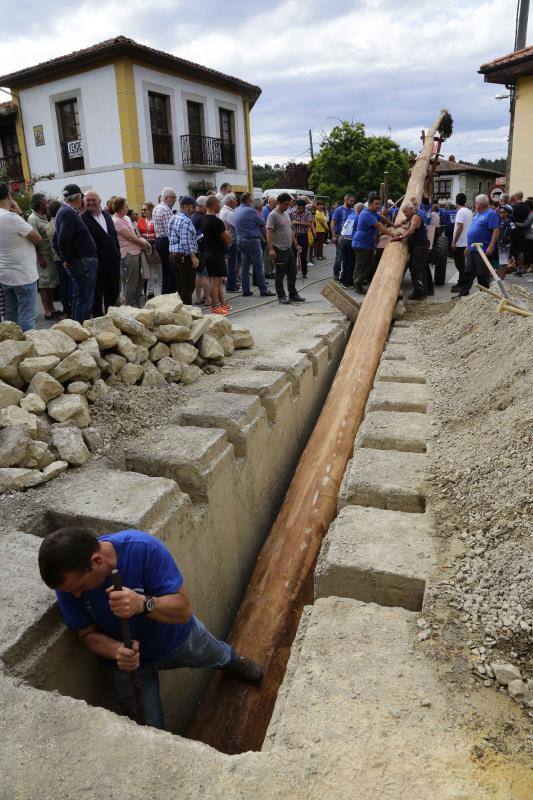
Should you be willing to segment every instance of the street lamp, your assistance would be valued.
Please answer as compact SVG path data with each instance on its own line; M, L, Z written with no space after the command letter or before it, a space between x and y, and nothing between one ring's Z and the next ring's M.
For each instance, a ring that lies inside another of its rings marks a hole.
M509 99L511 95L509 94L499 94L494 97L495 100L502 100Z

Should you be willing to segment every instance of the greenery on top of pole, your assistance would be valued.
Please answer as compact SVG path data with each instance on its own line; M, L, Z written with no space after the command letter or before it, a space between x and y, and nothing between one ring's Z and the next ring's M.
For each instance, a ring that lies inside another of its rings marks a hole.
M444 140L450 138L453 132L453 119L451 115L447 110L443 109L441 113L442 113L442 117L438 129L439 133Z

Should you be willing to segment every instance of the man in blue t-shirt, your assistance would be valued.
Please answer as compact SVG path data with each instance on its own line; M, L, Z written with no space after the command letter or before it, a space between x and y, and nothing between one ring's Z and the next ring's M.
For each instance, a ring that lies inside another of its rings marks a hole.
M476 278L480 285L489 288L491 280L491 275L475 245L477 243L481 244L486 256L490 259L496 249L499 236L500 220L498 213L490 208L489 196L481 194L476 197L475 202L476 213L474 215L467 234L467 249L465 269L459 280L458 285L459 290L456 297L467 296Z
M61 528L43 539L39 552L39 567L42 579L51 588L55 589L61 613L67 625L75 631L89 651L107 661L112 682L122 712L135 720L135 706L129 674L137 670L144 703L146 724L164 729L164 716L159 693L158 671L177 668L211 667L233 672L245 680L255 683L261 680L263 672L259 664L236 653L230 645L215 638L193 614L190 601L183 585L183 578L169 551L158 539L138 530L126 530L97 537L84 528ZM121 639L121 620L129 620L133 642L132 648L125 647ZM112 588L112 570L119 570L123 587L119 592Z
M368 205L361 210L352 238L352 245L355 255L355 270L354 285L355 291L361 294L366 294L365 282L370 282L374 271L374 257L377 238L378 234L390 235L388 228L397 226L380 213L381 203L378 194L370 194L368 200Z
M341 231L348 215L352 210L355 204L355 196L347 193L344 197L344 204L336 208L331 215L330 228L332 242L336 247L336 255L333 269L334 279L339 281L342 270L342 254Z

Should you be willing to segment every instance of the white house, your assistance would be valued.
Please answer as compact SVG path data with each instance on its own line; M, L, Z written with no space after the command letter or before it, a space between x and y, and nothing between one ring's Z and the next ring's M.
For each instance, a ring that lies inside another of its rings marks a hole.
M179 194L199 195L228 181L238 191L252 190L252 174L249 113L261 92L260 88L236 78L137 43L121 36L88 48L0 77L0 86L9 88L18 113L12 116L11 124L17 140L23 177L53 175L38 182L36 189L59 198L66 183L77 183L85 190L96 189L104 201L112 195L126 196L131 207L138 209L146 200L156 202L162 186L173 186Z
M473 204L476 195L483 193L490 194L494 188L498 179L502 177L502 172L456 161L455 157L452 155L447 159L441 157L435 171L434 188L434 199L454 202L457 194L462 193L466 194L468 204Z

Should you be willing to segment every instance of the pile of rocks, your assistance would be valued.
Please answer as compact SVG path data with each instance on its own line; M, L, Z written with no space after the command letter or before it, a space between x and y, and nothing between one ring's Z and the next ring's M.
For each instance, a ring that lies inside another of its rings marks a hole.
M106 316L88 320L82 325L72 320L62 320L50 329L29 331L25 335L11 323L0 323L0 468L0 492L31 487L49 480L67 469L69 465L81 466L100 443L100 434L91 424L89 404L109 392L111 386L136 384L146 387L167 387L169 383L193 384L204 374L223 364L225 357L240 349L253 347L253 338L247 329L232 326L225 317L204 317L200 310L183 304L178 294L154 297L141 309L123 306L110 308Z

